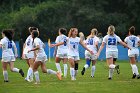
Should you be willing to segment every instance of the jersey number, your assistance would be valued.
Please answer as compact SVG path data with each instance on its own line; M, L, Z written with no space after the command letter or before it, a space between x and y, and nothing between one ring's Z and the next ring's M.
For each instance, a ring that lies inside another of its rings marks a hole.
M89 39L88 41L88 45L93 45L93 39Z
M131 40L133 44L133 47L135 47L135 40Z
M31 45L30 44L30 38L27 43L27 46Z
M67 44L67 40L65 38L64 40L64 46L68 45Z
M12 41L9 41L8 44L8 48L12 48Z
M108 41L108 45L116 45L116 39L114 38L109 38Z

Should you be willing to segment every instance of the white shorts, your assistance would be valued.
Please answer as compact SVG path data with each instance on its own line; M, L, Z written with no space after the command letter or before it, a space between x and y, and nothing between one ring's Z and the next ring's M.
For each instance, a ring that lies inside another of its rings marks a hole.
M128 52L128 56L131 57L139 56L139 52L138 48L134 48L136 49L132 49L130 50L129 48Z
M106 58L118 58L118 51L107 51L106 54Z
M87 59L96 60L97 58L98 57L94 54L92 55L89 51L85 51L85 59Z
M79 56L68 56L68 59L70 59L70 58L74 60L75 61L76 61L80 60Z
M67 53L63 53L65 54L57 54L56 57L61 58L68 58Z
M15 57L14 56L10 56L8 57L2 57L2 60L0 61L5 62L14 62L15 61Z
M29 54L24 54L24 59L26 59L35 58L33 53L27 53Z
M42 56L44 57L36 57L35 62L41 61L40 62L44 63L48 60L46 56Z

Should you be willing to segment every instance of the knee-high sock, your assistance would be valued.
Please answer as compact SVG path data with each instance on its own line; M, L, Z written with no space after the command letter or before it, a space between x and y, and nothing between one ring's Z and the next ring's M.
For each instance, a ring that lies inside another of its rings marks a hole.
M55 63L56 65L57 70L62 74L60 63Z
M114 64L110 64L109 67L109 77L111 77L112 78L115 66Z
M133 63L132 68L133 69L135 74L138 75L139 75L138 69L135 63L134 65Z
M12 71L14 72L18 72L19 74L19 69L17 68L13 68Z
M31 67L29 67L27 74L27 79L32 78L33 78L33 71Z
M8 80L8 72L7 71L3 71L4 80Z
M93 78L95 71L96 68L94 64L91 69L91 75Z
M68 76L67 75L67 72L68 68L67 64L62 65L64 66L64 77Z
M74 68L70 68L70 72L71 78L74 78L75 74L75 72Z
M39 76L39 72L37 71L34 72L36 82L40 82Z
M49 69L47 69L47 73L49 74L53 74L56 75L58 73L56 71Z

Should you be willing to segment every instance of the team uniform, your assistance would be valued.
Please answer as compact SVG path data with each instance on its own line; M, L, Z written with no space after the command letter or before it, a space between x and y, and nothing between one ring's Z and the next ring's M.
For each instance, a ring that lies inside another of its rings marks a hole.
M23 53L23 54L26 60L27 59L34 58L34 52L32 51L28 53L28 51L32 49L33 47L33 39L31 35L29 36L28 37L25 42L25 47Z
M125 40L124 40L131 49L131 51L129 48L128 52L128 56L131 57L139 56L138 41L139 43L140 39L137 37L133 35L131 35L127 37L126 36Z
M65 44L58 46L56 57L63 58L67 58L67 52L68 54L67 50L68 52L67 42L66 44L67 38L67 36L66 36L62 34L63 35L58 36L56 39L55 43L65 42L63 43Z
M112 58L110 57L114 58L118 58L118 52L117 43L123 41L120 39L121 38L116 35L110 36L112 35L106 35L103 39L102 43L103 41L106 45L106 58Z
M85 41L86 44L88 49L90 49L94 54L92 55L89 51L85 50L85 58L87 59L96 60L97 58L97 56L95 55L97 53L97 49L95 45L95 42L99 42L99 38L95 36L92 38L87 38Z
M76 38L69 37L71 38L67 38L68 42L67 40L68 48L68 59L72 58L72 60L73 58L75 62L76 61L80 60L79 55L79 47L78 49L79 45L80 39L79 37L74 37Z
M42 62L46 62L48 60L47 57L47 56L44 50L44 44L39 38L35 38L34 41L34 47L38 46L39 44L40 49L38 50L36 50L36 57L35 62L39 62L38 61Z
M1 38L0 44L2 44L2 62L11 62L15 61L15 56L13 52L12 47L16 45L15 44L13 41L8 41L10 40L6 37L5 36L2 40Z

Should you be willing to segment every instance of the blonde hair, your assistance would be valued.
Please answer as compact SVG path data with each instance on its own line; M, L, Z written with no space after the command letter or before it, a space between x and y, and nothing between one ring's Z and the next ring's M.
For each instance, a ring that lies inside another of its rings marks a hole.
M95 36L99 33L98 32L96 28L94 28L92 29L90 35L86 38L90 38Z
M85 40L85 36L84 36L83 32L79 32L79 36L82 41Z
M68 37L72 37L72 33L75 31L79 31L78 30L77 28L71 28L68 34Z
M116 28L112 25L111 24L108 28L108 30L107 34L110 35L114 35L115 29Z

